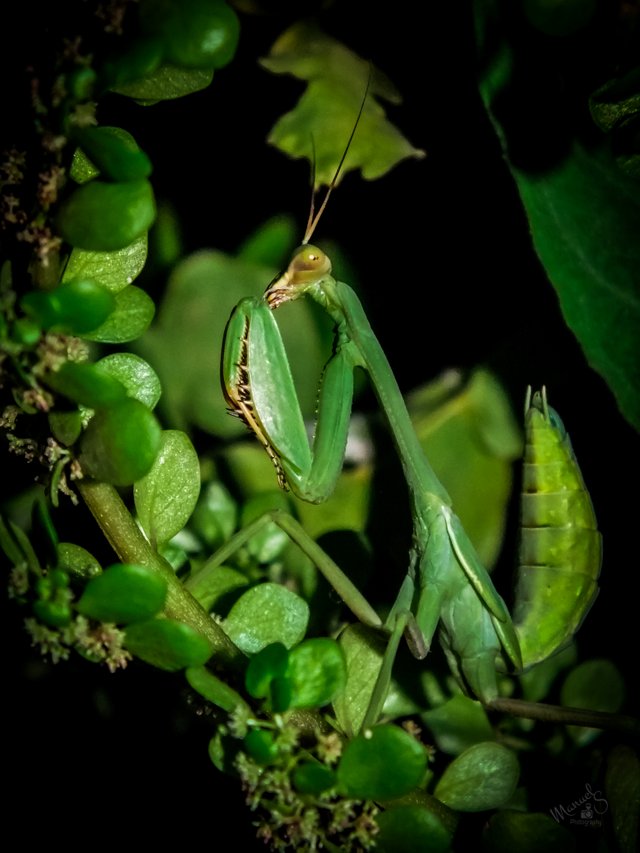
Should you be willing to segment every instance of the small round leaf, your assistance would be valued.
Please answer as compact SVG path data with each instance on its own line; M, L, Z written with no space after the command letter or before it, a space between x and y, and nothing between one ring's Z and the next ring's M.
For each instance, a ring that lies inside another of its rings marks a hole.
M74 135L86 155L104 178L114 181L130 181L148 177L151 173L152 167L149 158L139 147L131 134L121 128L104 126L98 127L89 127L75 129ZM77 172L84 173L74 157ZM72 165L71 176L77 180Z
M515 790L519 776L519 767L517 759L513 752L500 744L492 742L477 743L468 749L455 759L445 770L435 790L435 796L451 808L460 811L474 812L498 808L509 800Z
M322 764L311 762L304 762L296 767L292 776L293 785L300 793L317 794L329 789L336 785L337 779L336 774L328 767Z
M52 291L31 291L21 301L22 307L46 329L54 329L60 332L78 335L92 330L101 325L115 308L115 301L113 295L101 285L89 280L76 279L62 284Z
M135 286L129 286L116 294L114 310L102 325L90 332L82 335L85 340L107 343L125 343L136 339L147 329L153 318L155 311L155 304L145 291Z
M147 567L130 564L116 564L89 581L77 605L79 611L86 616L99 621L126 624L148 620L160 611L164 606L167 589L166 581L157 573Z
M274 583L264 582L247 591L233 606L225 622L225 631L236 645L247 654L255 654L270 643L279 642L290 648L302 640L306 631L309 617L309 609L307 603L297 595L284 587Z
M166 430L162 432L159 451L149 472L134 485L134 500L139 520L149 539L154 545L167 542L182 529L188 520L196 504L200 489L200 469L198 456L189 438L185 433L175 430Z
M161 387L159 378L151 366L143 359L133 353L114 353L96 361L96 367L120 381L125 388L128 396L138 400L146 405L149 409L153 409L161 396Z
M95 281L114 295L125 288L135 280L143 269L147 255L147 237L146 233L128 245L115 251L88 251L78 248L74 248L69 257L64 271L63 282L79 279Z
M245 686L249 694L255 698L267 698L271 682L274 678L282 676L286 673L289 660L289 653L282 643L276 642L268 645L250 659L245 675Z
M344 654L339 644L331 638L321 637L304 641L289 653L289 663L287 674L293 688L290 707L301 708L321 707L332 701L344 688L346 681L346 664Z
M413 853L417 851L424 853L445 853L450 850L452 834L443 824L436 813L420 805L403 805L387 809L375 817L379 828L379 833L376 837L376 849L383 853Z
M155 417L145 405L134 399L126 398L114 406L97 412L90 422L82 438L80 461L85 472L96 479L116 485L131 485L145 475L151 467L160 447L162 431Z
M349 796L362 799L385 800L399 797L408 793L420 784L426 771L427 759L424 747L404 730L392 725L382 725L369 730L348 742L337 769L338 779L342 790Z
M61 205L57 219L57 225L61 235L72 246L92 251L109 251L122 249L144 234L153 223L155 216L155 203L152 188L147 179L115 183L93 180L77 188Z
M150 664L167 671L176 671L189 667L201 666L211 657L212 649L207 639L188 625L169 619L154 619L134 624L127 628L125 642L127 648L136 656Z
M73 543L67 542L60 542L58 545L58 568L62 569L73 578L81 580L89 580L101 574L102 570L100 564L94 556L82 547Z
M58 371L47 374L45 378L47 385L59 393L74 401L90 408L97 408L114 405L126 399L126 391L121 382L98 369L95 365L85 362L68 362L63 363Z
M259 729L254 729L248 733L243 742L246 751L258 764L267 765L277 759L278 755L278 748L271 733L265 730Z

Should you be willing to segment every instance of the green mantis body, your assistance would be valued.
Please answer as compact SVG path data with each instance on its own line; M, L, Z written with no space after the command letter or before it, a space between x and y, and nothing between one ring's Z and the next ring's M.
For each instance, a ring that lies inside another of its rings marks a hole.
M497 592L451 507L451 502L424 455L413 430L400 391L383 352L351 287L332 278L329 258L319 248L306 245L295 254L287 270L270 285L262 300L243 300L234 310L227 329L223 357L223 388L231 409L240 415L261 440L275 464L281 485L286 481L297 496L317 502L328 497L341 470L352 400L354 368L366 369L391 429L409 488L413 519L413 538L409 569L387 623L390 628L398 617L409 614L407 635L414 655L425 657L439 623L445 646L459 676L472 692L488 701L496 695L495 660L502 648L515 667L521 667L519 646L506 605ZM335 321L334 353L327 364L320 393L315 437L310 448L282 342L271 311L284 303L306 294L319 303Z
M395 378L353 289L332 277L329 257L315 246L303 245L294 255L288 269L270 284L262 299L245 299L239 303L228 322L223 353L222 384L231 412L241 417L258 437L274 463L280 485L306 501L321 502L331 494L342 466L352 401L354 368L359 367L367 371L394 439L409 490L413 520L413 537L408 570L385 626L390 630L401 623L415 657L426 657L437 627L450 666L462 685L486 703L497 697L496 663L509 662L517 671L551 655L569 640L596 597L601 547L590 502L559 418L537 394L527 412L527 451L520 574L515 611L515 628L508 611L453 510L447 492L436 477L417 440ZM305 294L321 305L335 321L334 352L326 365L320 390L315 435L310 445L301 413L284 347L272 310ZM573 552L583 555L578 567L571 563Z

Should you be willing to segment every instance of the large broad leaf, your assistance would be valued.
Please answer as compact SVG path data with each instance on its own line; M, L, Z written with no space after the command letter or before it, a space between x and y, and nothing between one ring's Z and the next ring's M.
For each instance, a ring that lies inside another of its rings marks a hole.
M519 44L517 56L510 42L511 36L498 12L497 0L476 0L479 45L484 71L480 81L481 93L499 137L528 216L534 246L557 293L564 318L580 342L590 364L609 384L625 417L640 429L640 291L637 284L640 279L640 185L618 167L609 149L585 144L578 130L559 125L560 110L577 112L576 105L538 89L534 109L523 109L523 105L531 102L534 94L530 88L536 61L542 67L541 58ZM556 151L552 164L537 164L535 171L516 156L517 142L533 137L541 148L553 141L564 146L564 152ZM527 62L527 73L516 66L516 57L522 66Z
M383 175L399 162L408 157L424 157L424 152L413 147L386 118L377 96L397 105L402 98L388 78L373 69L369 80L370 65L339 42L308 23L298 23L282 34L272 47L269 56L262 60L262 65L274 73L289 73L307 82L307 88L295 108L280 119L271 131L269 141L291 156L315 160L316 185L330 183L350 138L369 81L367 97L358 126L343 166L342 174L354 169L360 169L364 178L374 179Z

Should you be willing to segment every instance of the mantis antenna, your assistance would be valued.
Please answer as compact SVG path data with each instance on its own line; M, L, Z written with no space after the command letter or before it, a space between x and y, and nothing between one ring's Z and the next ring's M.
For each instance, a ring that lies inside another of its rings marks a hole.
M312 167L311 178L312 192L309 215L306 226L304 238L301 245L308 244L327 205L330 196L336 184L339 177L363 113L370 86L372 75L372 64L370 63L365 89L358 113L345 148L339 163L326 192L323 200L317 212L315 210L315 203L316 193L315 188L316 166L316 155L313 135L311 136L312 158Z

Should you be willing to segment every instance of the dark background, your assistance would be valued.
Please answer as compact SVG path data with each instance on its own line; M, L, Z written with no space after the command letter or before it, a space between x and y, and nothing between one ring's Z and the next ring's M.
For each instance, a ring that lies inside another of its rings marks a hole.
M626 652L634 647L637 501L633 493L638 438L619 413L609 389L586 362L579 346L564 324L554 292L531 247L526 219L477 89L472 18L469 3L396 3L377 11L372 3L338 2L318 15L321 26L387 73L403 95L404 103L388 112L413 144L428 151L425 160L404 162L383 179L368 184L352 173L334 194L321 226L322 236L338 240L358 272L369 316L405 391L434 377L444 368L486 364L498 372L519 411L527 384L546 385L566 424L592 496L606 545L600 597L579 637L582 656L610 657L623 669L630 694L628 711L637 710L636 663ZM220 825L234 833L233 846L255 844L239 788L216 773L206 756L211 723L190 711L182 690L182 680L135 664L114 676L79 660L50 667L29 649L19 613L7 606L5 654L9 676L6 696L6 784L11 788L10 820L24 845L48 840L123 843L168 841L167 832L179 834L181 844L197 841L215 844ZM234 63L217 73L209 90L145 109L115 95L104 99L98 116L101 123L125 126L153 159L155 193L173 204L181 221L186 250L213 247L231 251L264 220L278 212L294 213L303 229L308 201L308 166L289 160L263 142L277 117L292 107L303 85L289 78L271 76L256 64L278 35L298 17L281 4L282 13L265 17L243 16L240 47ZM611 44L593 32L589 46L578 40L540 42L544 75L531 68L532 84L563 92L573 106L611 62ZM513 557L506 554L500 572L507 590Z

